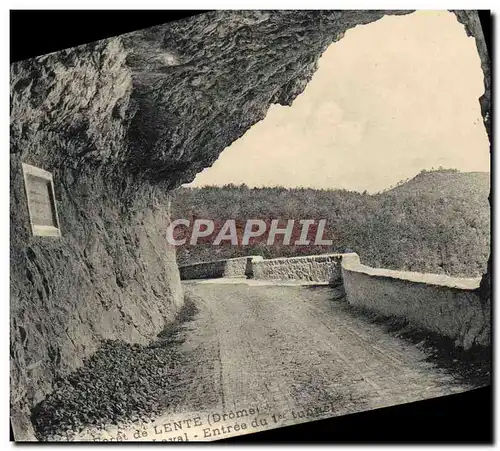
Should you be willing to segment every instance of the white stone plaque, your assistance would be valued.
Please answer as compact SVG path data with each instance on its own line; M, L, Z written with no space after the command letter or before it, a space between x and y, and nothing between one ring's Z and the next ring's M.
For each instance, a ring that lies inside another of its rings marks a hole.
M49 172L23 163L23 171L31 226L33 235L46 236L61 236L55 198L52 174Z

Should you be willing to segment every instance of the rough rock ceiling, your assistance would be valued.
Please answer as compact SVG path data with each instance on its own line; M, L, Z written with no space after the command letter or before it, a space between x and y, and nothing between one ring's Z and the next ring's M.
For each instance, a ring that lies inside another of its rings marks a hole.
M289 105L303 90L315 72L318 59L331 43L340 40L347 29L375 21L387 14L407 14L412 11L331 11L216 11L67 50L13 64L11 74L11 151L27 155L32 162L43 161L45 166L83 170L95 168L110 176L130 173L138 178L161 183L167 190L193 180L196 173L213 164L222 150L239 138L254 124L264 118L271 104ZM474 36L481 32L476 12L458 11L457 17ZM485 72L489 67L487 55L481 55ZM489 94L482 109L489 108ZM480 53L485 41L481 35Z
M359 24L366 24L382 18L387 12L379 11L216 11L72 49L13 64L11 74L11 151L27 156L32 162L43 161L44 166L82 170L98 168L108 174L134 173L137 177L163 182L168 189L192 180L197 172L214 163L221 151L244 134L252 125L264 118L271 103L288 105L301 93L316 70L318 59L328 46L342 37L345 31ZM390 14L404 14L410 11L391 11Z

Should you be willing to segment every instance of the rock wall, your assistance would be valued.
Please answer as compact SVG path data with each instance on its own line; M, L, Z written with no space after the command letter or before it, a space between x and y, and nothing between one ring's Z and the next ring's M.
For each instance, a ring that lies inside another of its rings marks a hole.
M66 186L67 178L61 173L55 174L55 187L62 238L31 236L20 157L14 156L11 160L11 274L11 347L11 398L14 412L18 412L18 421L25 421L27 410L42 399L51 390L52 382L57 375L72 371L82 363L82 359L94 352L103 338L145 343L156 336L167 321L171 320L183 301L174 249L167 247L166 230L169 222L167 196L160 200L150 188L144 186L124 203L117 202L118 194L101 178L83 178L76 184Z
M253 278L257 279L272 280L291 280L319 282L325 282L335 284L341 282L341 274L340 263L342 258L342 254L326 254L322 255L304 256L298 257L257 260L252 262L253 270Z
M457 346L469 349L474 345L487 346L491 343L491 301L482 299L479 292L480 279L462 279L439 275L397 271L369 267L361 264L357 254L345 254L342 260L342 277L347 301L352 305L365 308L389 317L401 318L416 326L453 339Z
M179 22L159 26L122 36L121 41L128 54L127 60L134 82L133 97L136 110L128 135L130 143L124 162L130 161L130 169L141 176L154 180L169 180L171 188L193 180L197 173L215 162L222 150L238 139L253 125L264 118L271 104L291 105L293 101L304 89L316 70L318 59L330 44L340 39L348 29L380 19L386 14L407 14L412 11L380 11L374 10L328 11L253 11L217 11L199 15Z
M492 94L491 81L491 49L488 49L479 17L476 11L472 10L452 10L456 16L458 21L464 25L464 29L468 36L475 38L476 47L480 58L483 74L484 92L479 99L484 126L488 136L490 147L490 154L492 151L492 127L491 123L492 113L492 103L491 98ZM480 295L484 300L489 302L491 297L491 277L492 273L491 252L490 254L487 266L487 270L481 281L480 288ZM490 205L492 200L490 191L489 199Z
M262 259L262 257L257 257L249 256L208 262L202 262L190 265L184 265L179 267L179 269L181 280L199 279L229 277L250 277L253 273L253 268L252 261L255 259Z
M11 413L17 440L33 438L28 411L50 391L55 377L73 370L100 345L102 338L144 343L154 337L175 314L183 300L174 249L167 247L166 230L169 223L169 198L164 186L134 179L130 173L114 173L114 165L104 164L104 160L112 161L126 146L125 136L130 116L124 110L129 107L132 84L129 71L123 66L125 55L118 41L111 40L18 63L11 65L11 108L10 269L11 291L10 307ZM53 173L56 199L62 238L32 236L21 163L28 163Z

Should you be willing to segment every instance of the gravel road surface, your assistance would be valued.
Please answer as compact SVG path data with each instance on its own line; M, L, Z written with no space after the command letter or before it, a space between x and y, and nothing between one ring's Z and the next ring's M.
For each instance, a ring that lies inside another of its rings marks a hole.
M183 283L187 294L195 303L199 313L183 327L180 349L187 357L183 374L179 379L173 402L165 407L165 413L141 424L110 426L105 433L87 430L73 439L116 440L213 440L317 419L346 414L460 392L475 387L465 384L445 369L429 361L429 350L389 333L383 325L375 323L349 308L339 289L323 286L299 286L230 281L192 281Z

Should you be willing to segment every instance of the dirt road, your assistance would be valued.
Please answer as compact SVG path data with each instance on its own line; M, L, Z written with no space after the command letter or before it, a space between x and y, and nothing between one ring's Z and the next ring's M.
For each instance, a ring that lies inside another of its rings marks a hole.
M459 392L471 388L461 383L450 374L426 361L428 354L417 346L387 333L384 328L351 311L338 290L327 287L273 286L253 286L246 283L226 283L222 280L217 283L190 282L184 284L187 293L197 303L198 315L185 326L183 349L190 357L185 379L178 382L184 396L154 423L140 427L143 434L135 432L135 440L166 439L211 440L254 431L408 402ZM191 428L174 427L173 422L191 419ZM235 430L235 425L247 425L245 430ZM132 430L128 428L128 439L132 438Z

